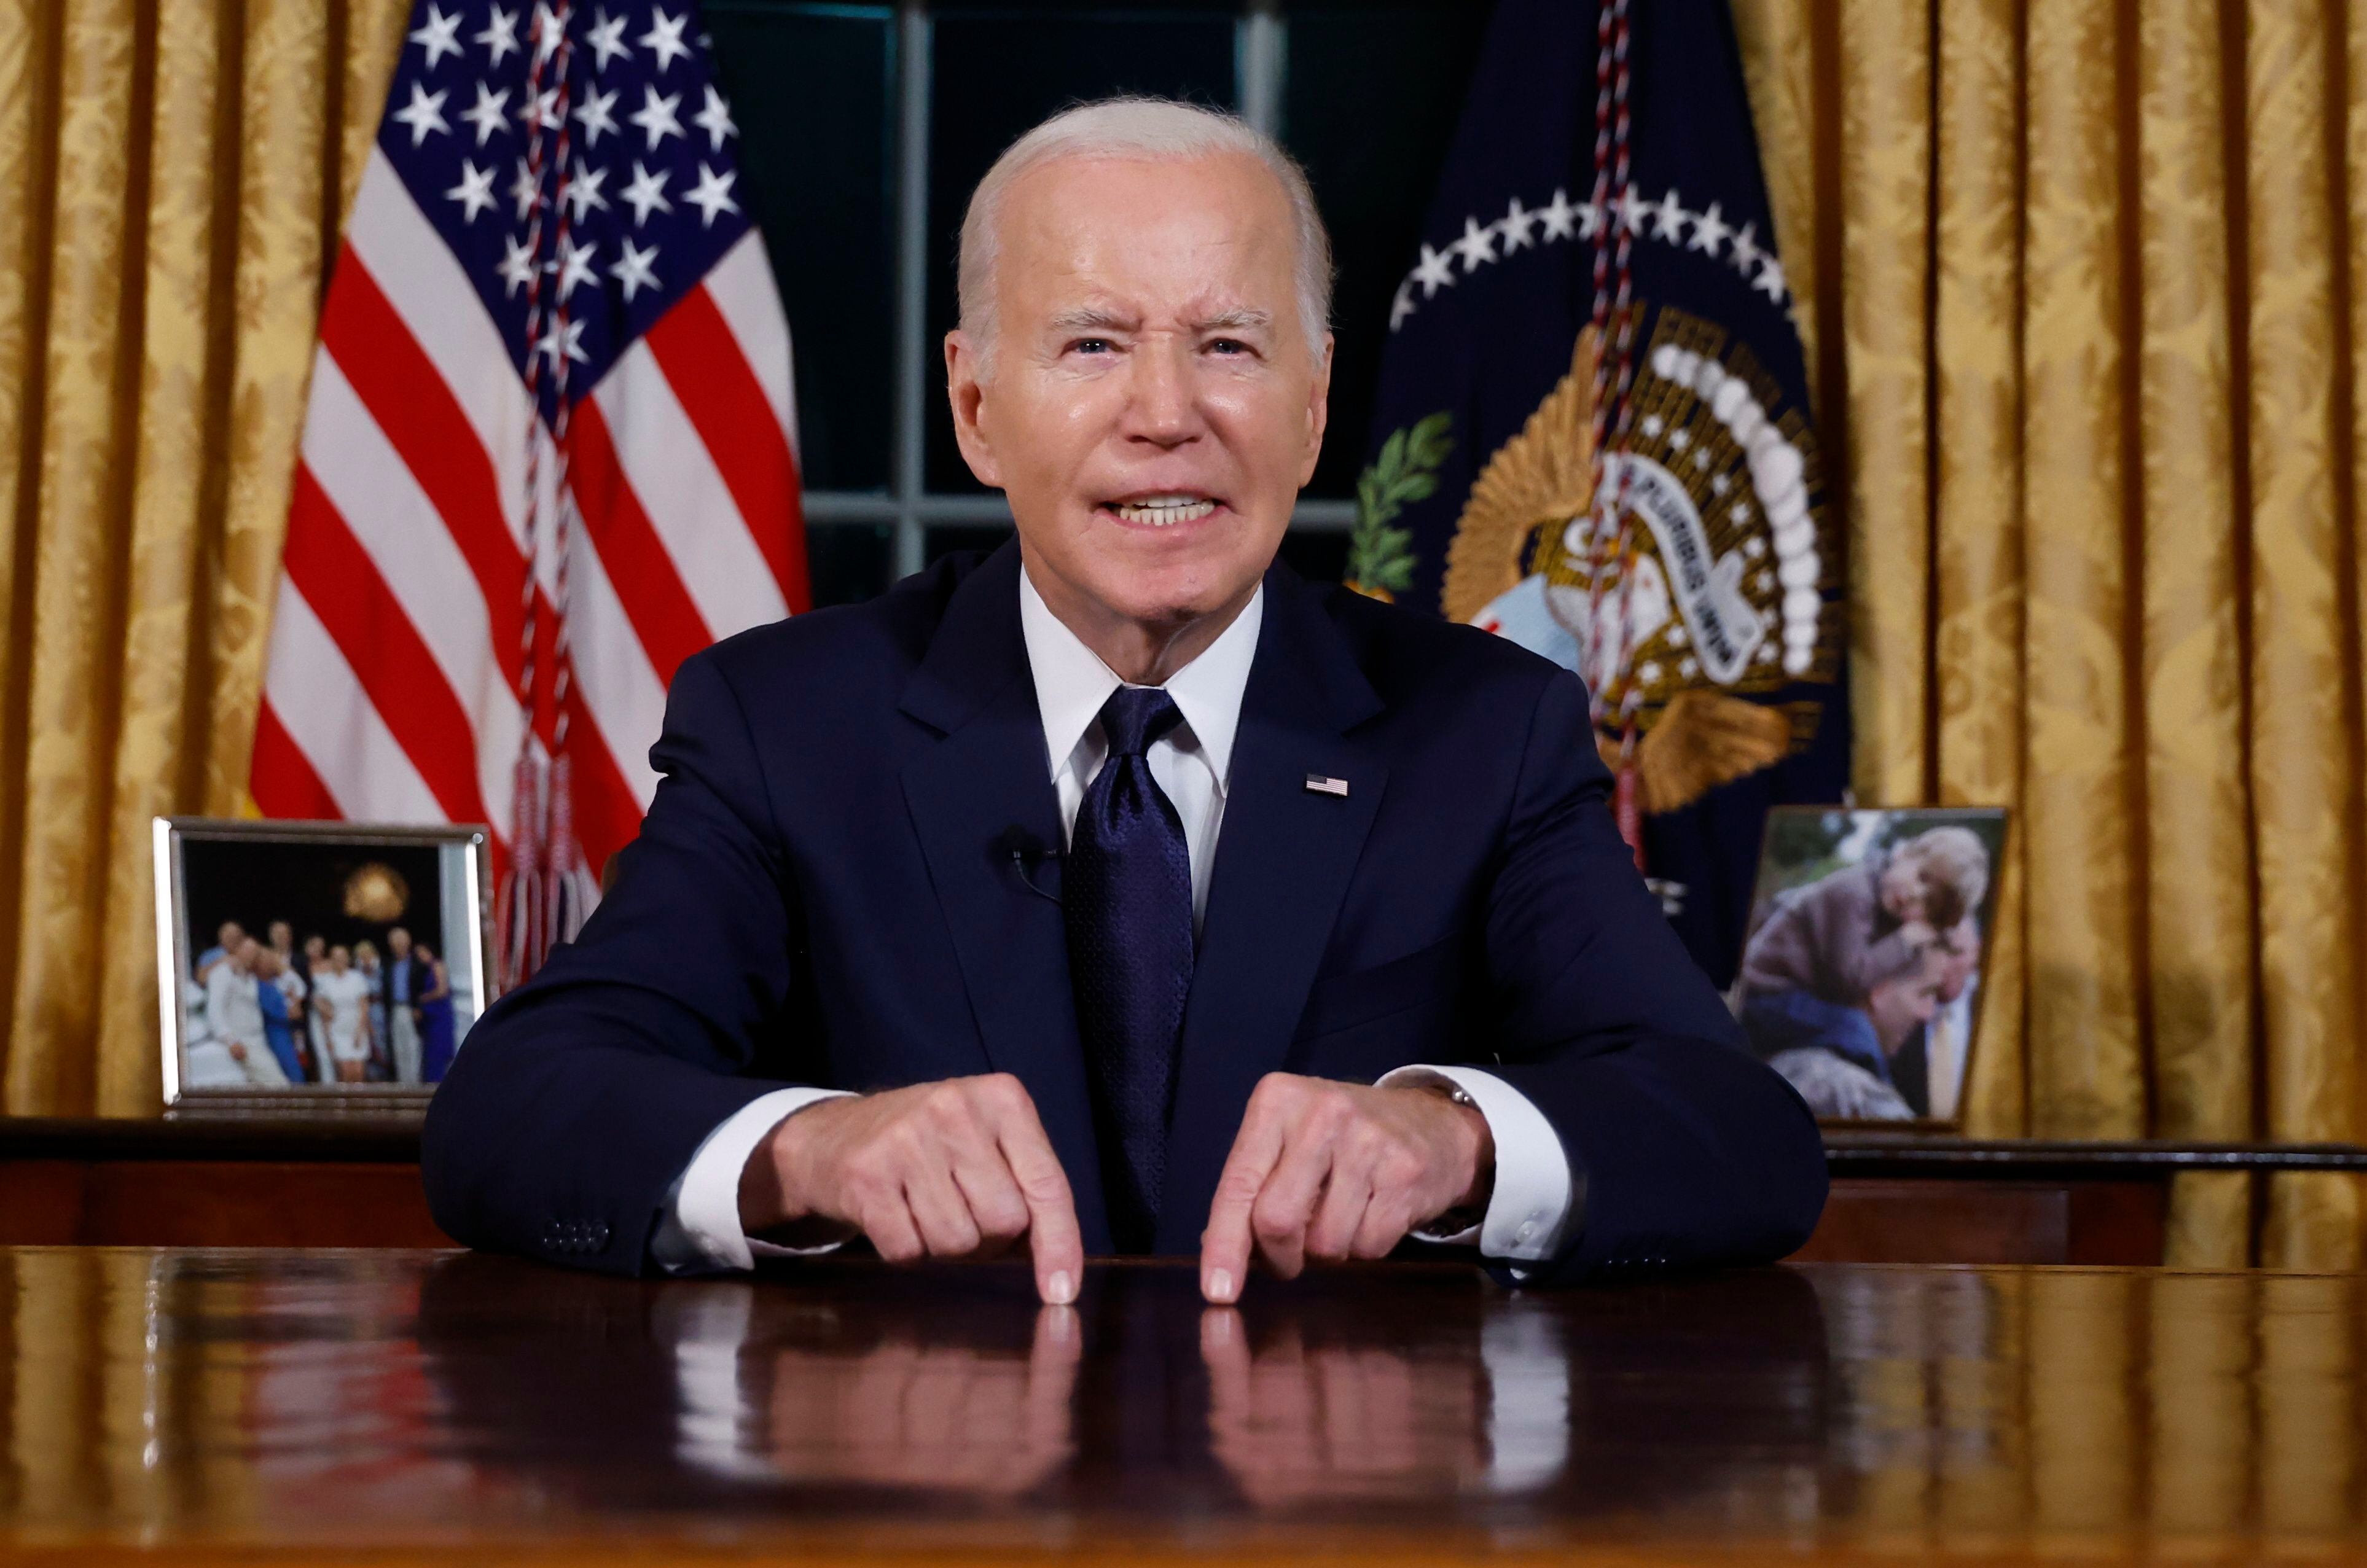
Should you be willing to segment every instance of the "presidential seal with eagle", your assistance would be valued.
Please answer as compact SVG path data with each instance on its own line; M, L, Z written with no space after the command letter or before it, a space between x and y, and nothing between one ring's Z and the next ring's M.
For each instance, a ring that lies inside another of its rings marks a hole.
M1839 575L1811 426L1748 349L1712 321L1663 306L1634 358L1624 426L1598 466L1593 449L1596 333L1581 331L1570 367L1518 432L1487 459L1457 519L1445 561L1440 607L1445 615L1504 636L1583 675L1596 696L1598 742L1614 772L1629 769L1644 813L1680 811L1716 787L1773 764L1815 737L1821 703L1768 701L1789 685L1833 682L1842 656L1842 615L1824 596ZM1425 497L1452 435L1442 413L1393 435L1363 478L1349 585L1385 598L1410 580L1410 536L1389 525L1401 506Z

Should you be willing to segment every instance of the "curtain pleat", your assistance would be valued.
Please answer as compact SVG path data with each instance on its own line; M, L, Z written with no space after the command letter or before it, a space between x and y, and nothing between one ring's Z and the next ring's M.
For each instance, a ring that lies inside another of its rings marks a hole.
M1870 800L1920 799L1926 791L1929 547L1926 404L1930 369L1925 302L1930 280L1929 235L1931 62L1926 17L1897 0L1841 0L1840 115L1842 306L1839 325L1847 362L1847 464L1854 778L1859 795Z
M40 525L33 550L21 877L23 905L10 1038L94 1042L97 1029L99 935L106 885L104 838L125 597L128 445L124 416L132 400L139 308L135 192L145 190L145 138L124 134L134 124L139 17L130 0L71 0L61 11L59 115L37 510ZM11 1105L87 1105L93 1101L97 1052L11 1050L6 1088Z
M2152 1032L2157 1134L2165 1137L2241 1141L2251 1134L2253 1097L2252 888L2243 741L2243 660L2238 598L2234 397L2229 292L2227 176L2219 9L2214 0L2168 0L2140 10L2137 64L2141 285L2139 338L2142 620L2139 643L2145 750L2147 941L2143 979ZM2170 1259L2187 1266L2240 1266L2248 1260L2249 1180L2239 1174L2181 1178L2173 1193Z
M25 735L37 509L43 356L39 351L46 297L51 192L49 155L55 140L40 133L52 114L53 85L50 57L55 18L43 0L0 0L0 1010L13 995L16 953L24 911L17 869L23 838L26 801L13 776Z
M147 144L144 276L135 323L141 350L133 421L120 694L101 863L108 879L95 933L103 981L97 988L97 1105L133 1107L153 1094L153 1063L144 1046L155 1032L153 944L108 938L152 911L148 822L187 798L182 759L201 731L202 707L192 707L208 671L191 658L208 512L219 504L220 375L227 337L213 331L220 271L214 237L221 89L218 22L206 7L164 5L155 14L153 123Z
M2021 806L2026 750L2022 499L2023 397L2022 333L2022 82L2016 0L1949 6L1939 17L1935 159L1936 207L1932 336L1934 468L1930 642L1935 664L1936 711L1929 716L1937 759L1936 797L1944 803ZM1986 1037L1974 1059L1965 1103L1967 1126L1988 1136L2017 1135L2027 1127L2024 1000L2026 832L2010 836L1996 919L1981 966Z
M1812 6L1816 0L1733 0L1732 9L1776 231L1788 285L1795 299L1811 302L1799 312L1798 323L1807 365L1818 363L1814 301L1818 299L1819 257L1817 231L1816 152L1818 121Z
M2355 585L2341 579L2344 527L2337 497L2336 351L2345 321L2336 301L2327 32L2325 9L2258 0L2249 9L2245 66L2249 340L2252 785L2257 840L2266 1134L2283 1140L2316 1141L2355 1133L2358 942L2353 837L2361 784L2345 734L2358 719L2349 669ZM2274 1180L2262 1258L2269 1262L2356 1262L2361 1218L2354 1181Z
M2040 1136L2131 1137L2146 1131L2146 1103L2135 1000L2134 876L2142 845L2131 824L2131 753L2124 651L2130 601L2124 536L2123 306L2117 140L2117 9L2111 0L2050 0L2028 9L2024 462L2025 649L2029 760L2022 829L2028 874L2030 1130Z

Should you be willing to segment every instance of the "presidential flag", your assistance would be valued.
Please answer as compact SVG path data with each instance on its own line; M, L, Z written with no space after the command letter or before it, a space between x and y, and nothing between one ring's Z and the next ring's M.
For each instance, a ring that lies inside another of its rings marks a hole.
M253 798L266 817L489 824L494 841L505 978L515 983L581 922L608 857L633 837L656 784L647 760L677 665L717 638L808 607L787 330L764 244L737 190L737 126L714 80L692 0L585 5L425 0L415 10L324 300L252 766Z
M1692 953L1721 987L1735 974L1767 807L1841 799L1848 761L1841 549L1828 509L1791 295L1776 245L1726 0L1501 0L1414 264L1396 292L1348 575L1353 586L1497 631L1585 677L1624 830Z

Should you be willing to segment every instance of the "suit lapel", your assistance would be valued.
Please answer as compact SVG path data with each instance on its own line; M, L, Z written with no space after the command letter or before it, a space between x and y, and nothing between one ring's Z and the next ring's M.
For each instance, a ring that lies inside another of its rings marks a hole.
M1182 1031L1179 1077L1157 1245L1161 1253L1193 1252L1250 1093L1261 1077L1281 1066L1384 790L1387 771L1369 749L1344 733L1382 706L1313 594L1294 574L1277 565L1267 576L1267 612L1243 702L1198 958ZM1345 795L1308 790L1308 775L1346 782Z
M905 798L958 960L975 1021L991 1063L1025 1085L1070 1177L1088 1251L1106 1252L1110 1247L1091 1110L1071 995L1063 920L1058 903L1031 890L1009 847L1014 836L1056 850L1063 836L1019 619L1017 549L1008 545L972 571L955 591L935 637L903 694L902 709L941 733L901 770ZM1049 892L1057 889L1054 860L1035 866L1035 879Z

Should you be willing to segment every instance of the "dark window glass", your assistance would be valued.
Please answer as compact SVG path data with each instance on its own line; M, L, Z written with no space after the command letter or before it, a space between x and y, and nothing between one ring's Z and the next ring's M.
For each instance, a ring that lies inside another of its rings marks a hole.
M1326 446L1307 494L1324 498L1352 498L1366 446L1391 296L1417 254L1421 225L1451 141L1491 7L1470 0L1374 0L1364 2L1286 4L1287 49L1282 140L1305 164L1331 235L1338 272L1334 299L1335 358Z
M1235 6L1118 11L1038 5L1025 7L939 6L934 29L929 259L929 397L926 403L926 482L932 491L962 493L980 491L955 446L944 399L944 377L936 345L957 320L955 257L960 221L976 182L1010 141L1065 105L1127 92L1178 96L1229 109L1235 104Z
M764 0L708 0L703 10L718 71L742 135L742 190L764 236L783 295L793 340L803 483L811 490L882 490L889 482L894 374L892 200L895 48L891 7L790 5Z
M1280 559L1311 583L1337 583L1344 574L1350 536L1345 531L1294 528L1285 535L1278 554Z
M927 560L933 562L948 554L965 550L991 551L1012 537L1013 528L1010 525L949 525L930 526L925 533L924 553Z
M815 607L864 602L879 594L890 584L894 552L894 528L884 525L820 525L809 524L806 536Z

